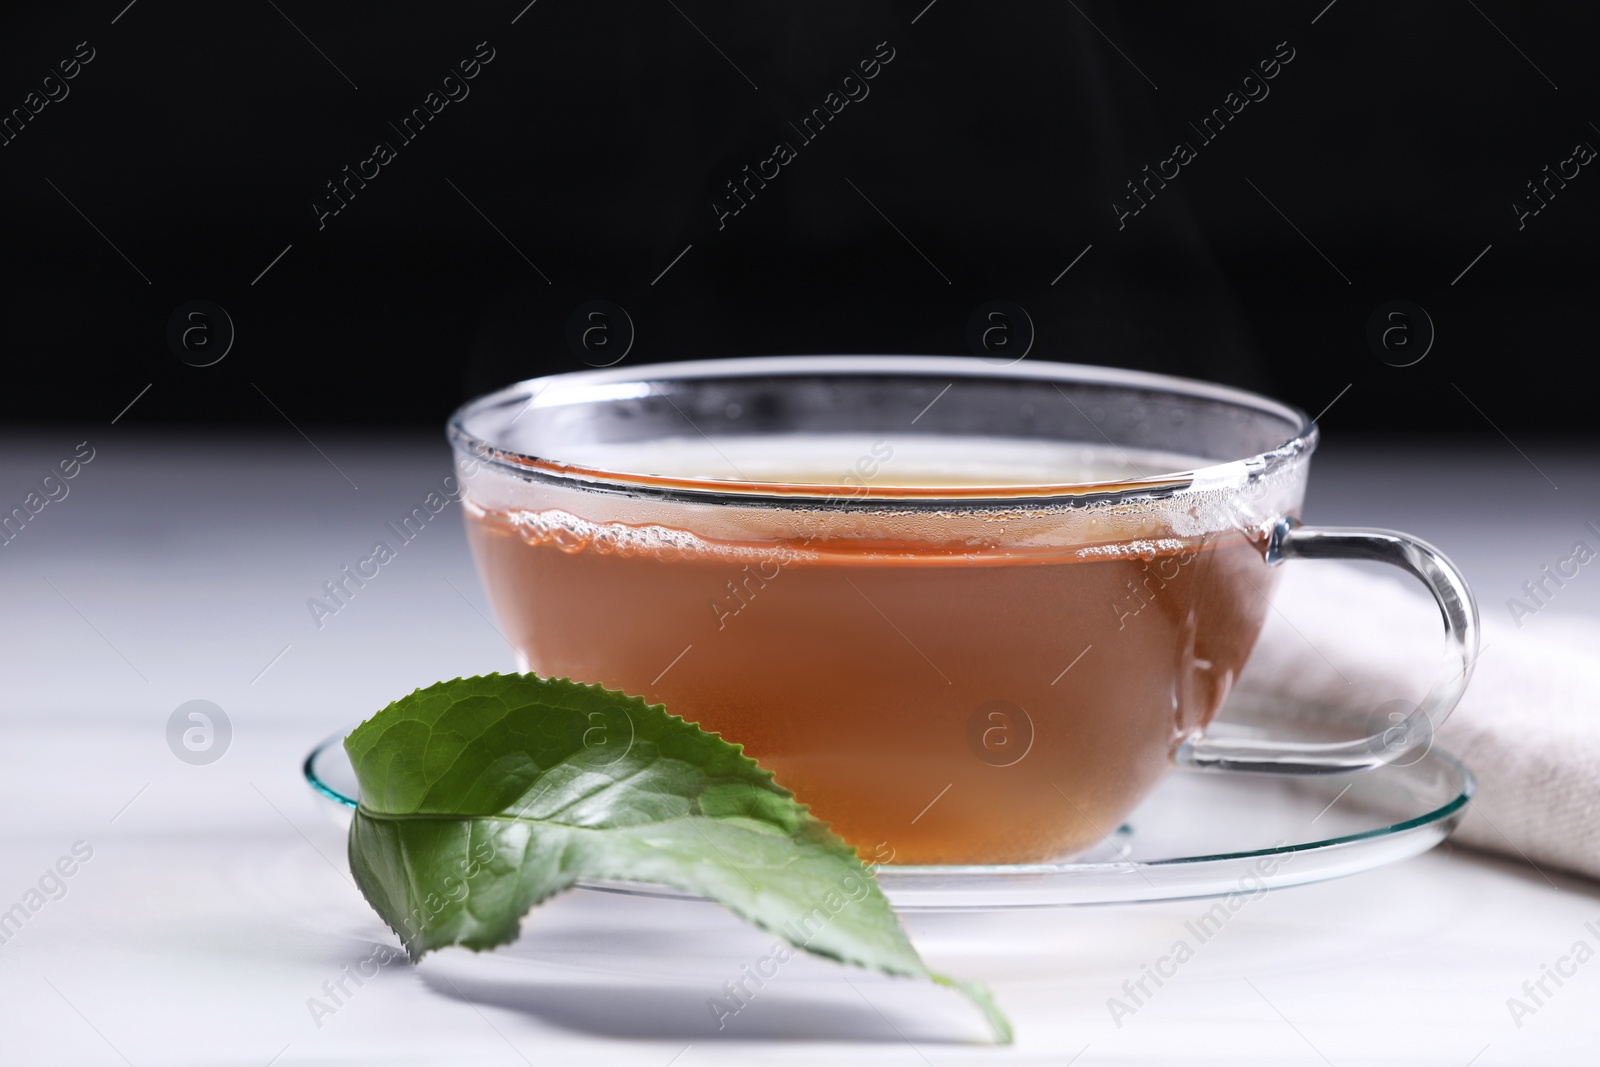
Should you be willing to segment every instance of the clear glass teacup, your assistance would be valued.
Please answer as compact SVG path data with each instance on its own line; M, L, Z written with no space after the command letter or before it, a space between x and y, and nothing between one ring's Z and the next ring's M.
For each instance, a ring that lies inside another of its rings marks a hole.
M1109 834L1170 766L1309 774L1382 766L1407 751L1395 738L1427 738L1460 699L1477 646L1477 612L1462 576L1435 548L1403 534L1379 530L1311 529L1297 523L1317 429L1300 411L1237 389L1134 372L1064 364L993 365L975 358L861 356L753 358L588 371L525 381L463 406L450 422L472 549L496 615L523 668L642 696L741 745L869 859L902 863L1031 863L1067 855ZM1261 631L1280 562L1294 557L1376 559L1412 572L1436 598L1444 620L1448 666L1407 723L1353 742L1311 743L1206 735Z

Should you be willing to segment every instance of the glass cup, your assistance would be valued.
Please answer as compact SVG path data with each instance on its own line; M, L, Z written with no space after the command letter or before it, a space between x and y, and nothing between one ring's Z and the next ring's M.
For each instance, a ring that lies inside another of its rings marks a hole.
M977 358L859 356L751 358L589 371L525 381L464 405L449 422L472 551L498 620L522 668L634 694L738 743L874 863L1029 863L1064 857L1110 834L1169 767L1315 774L1383 766L1432 734L1464 691L1478 643L1477 611L1461 574L1433 547L1399 532L1301 527L1297 519L1318 430L1300 411L1243 391L1169 377L1069 364L993 365ZM1435 597L1444 620L1447 666L1407 722L1353 741L1312 743L1206 733L1258 638L1281 562L1292 558L1381 560L1414 574Z

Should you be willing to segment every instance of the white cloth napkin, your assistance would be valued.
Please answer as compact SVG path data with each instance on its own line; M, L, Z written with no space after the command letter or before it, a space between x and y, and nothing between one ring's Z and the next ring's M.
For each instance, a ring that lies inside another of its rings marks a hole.
M1600 621L1558 613L1553 605L1514 621L1503 598L1478 589L1483 636L1472 680L1459 706L1439 730L1435 742L1464 761L1477 777L1478 793L1453 840L1544 866L1600 878ZM1398 700L1415 705L1441 668L1442 630L1438 613L1419 586L1403 575L1392 578L1347 565L1317 561L1287 561L1263 638L1239 681L1234 700L1258 708L1321 706L1346 721L1381 723Z

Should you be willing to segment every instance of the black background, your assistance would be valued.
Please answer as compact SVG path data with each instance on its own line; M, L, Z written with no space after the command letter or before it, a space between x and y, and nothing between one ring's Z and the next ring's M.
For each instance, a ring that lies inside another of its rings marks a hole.
M922 1L779 4L687 0L344 4L117 0L7 12L0 47L0 111L8 113L84 40L96 56L0 153L4 221L4 417L8 423L109 421L149 384L121 423L439 424L458 401L514 379L585 366L566 342L568 316L594 297L625 306L637 331L629 363L770 353L965 353L971 312L992 298L1026 307L1038 330L1030 357L1146 368L1255 387L1315 413L1352 385L1323 421L1348 430L1474 434L1588 434L1600 167L1586 167L1521 231L1511 202L1582 140L1600 147L1594 98L1596 5L1474 2L1145 4ZM1123 230L1111 204L1165 156L1283 41L1294 61ZM223 305L238 331L228 357L208 368L185 365L166 344L168 316L195 298ZM1425 360L1390 367L1366 343L1368 316L1394 298L1424 306L1438 334ZM896 55L814 143L800 146L791 128L884 40ZM495 58L409 145L390 129L482 42ZM799 156L720 231L711 203L783 139ZM399 155L320 230L312 202L384 139Z

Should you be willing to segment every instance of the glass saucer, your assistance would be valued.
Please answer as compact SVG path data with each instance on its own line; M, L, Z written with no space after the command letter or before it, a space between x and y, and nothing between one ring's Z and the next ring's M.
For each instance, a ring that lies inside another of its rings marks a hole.
M1084 852L1052 862L1004 865L878 866L879 884L896 909L927 911L988 910L1205 898L1313 883L1359 873L1418 855L1444 840L1461 820L1475 787L1471 772L1455 757L1436 747L1408 761L1365 772L1308 776L1172 771L1111 837ZM303 773L313 789L330 801L330 812L347 822L358 801L355 776L342 745L342 732L317 745L304 760ZM599 891L670 898L699 899L673 890L626 883L590 883L581 887Z

